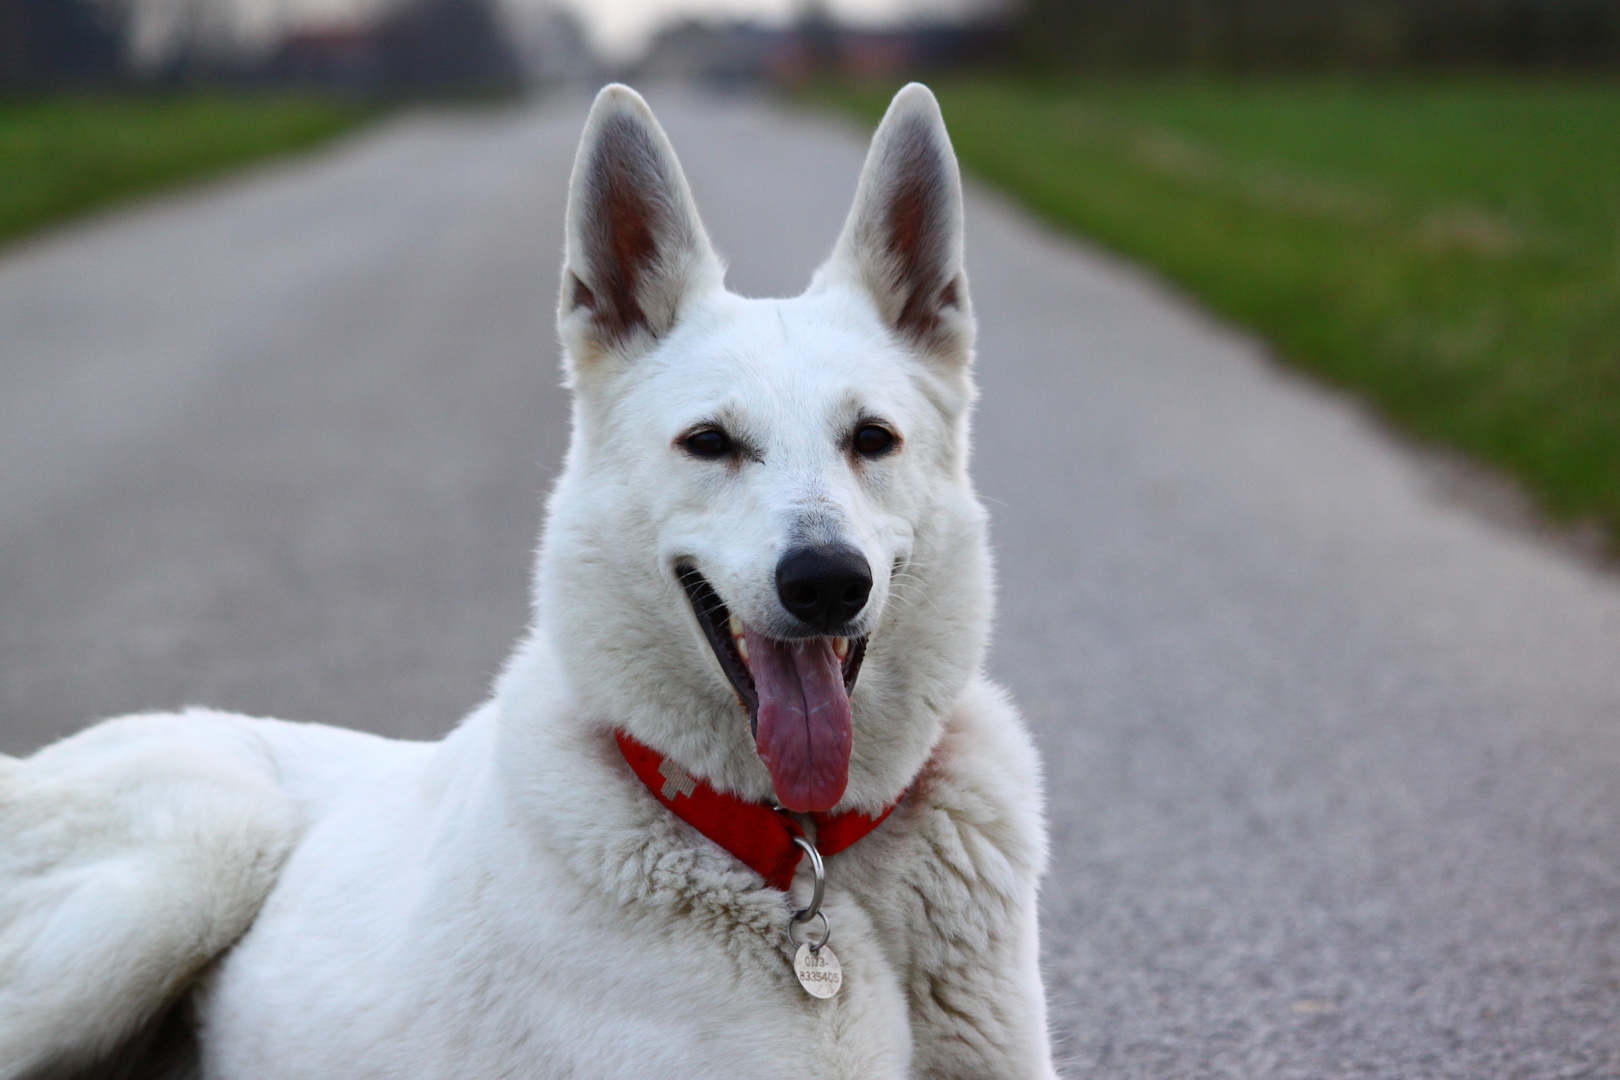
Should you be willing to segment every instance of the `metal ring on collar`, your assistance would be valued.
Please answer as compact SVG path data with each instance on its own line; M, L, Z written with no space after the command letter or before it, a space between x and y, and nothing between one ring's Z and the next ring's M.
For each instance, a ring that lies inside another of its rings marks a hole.
M794 914L792 922L805 922L820 914L825 888L825 873L823 860L815 846L803 837L795 835L792 841L810 856L814 879L813 894L809 905ZM819 945L814 948L819 949Z
M818 953L821 948L825 946L830 939L830 922L824 912L817 911L810 918L817 916L822 920L823 928L820 939L809 945L810 950L812 954ZM788 932L790 943L798 945L793 936L793 928L801 921L795 916L794 920L790 921Z

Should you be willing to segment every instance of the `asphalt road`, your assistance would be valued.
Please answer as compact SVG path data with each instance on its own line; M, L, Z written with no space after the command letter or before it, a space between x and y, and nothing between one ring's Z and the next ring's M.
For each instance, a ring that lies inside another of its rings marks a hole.
M1352 405L1279 372L1252 341L1208 321L1143 275L1043 230L990 194L970 196L970 271L983 333L976 475L993 508L1003 596L994 666L1025 706L1047 758L1055 862L1044 896L1048 980L1063 1070L1073 1077L1389 1078L1620 1077L1620 582L1480 515ZM551 329L565 180L585 102L529 110L404 118L296 162L82 223L0 255L0 750L19 753L108 713L197 702L421 737L441 732L479 699L526 617L527 565L544 492L567 437ZM836 234L864 149L852 128L751 105L654 93L737 289L757 294L797 291Z

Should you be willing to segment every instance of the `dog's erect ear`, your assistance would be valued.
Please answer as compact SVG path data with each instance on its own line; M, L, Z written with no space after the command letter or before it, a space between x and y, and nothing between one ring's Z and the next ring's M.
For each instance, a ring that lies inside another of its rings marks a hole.
M963 264L962 194L957 164L935 96L922 84L912 83L897 93L873 139L850 215L829 261L817 274L819 284L842 280L868 291L889 328L930 356L952 365L965 365L971 358L974 331Z
M572 365L584 365L605 354L634 355L669 332L687 300L701 291L721 287L723 269L700 222L688 185L669 141L642 97L629 87L613 83L599 93L589 115L572 172L566 228L566 249L559 309L559 327Z

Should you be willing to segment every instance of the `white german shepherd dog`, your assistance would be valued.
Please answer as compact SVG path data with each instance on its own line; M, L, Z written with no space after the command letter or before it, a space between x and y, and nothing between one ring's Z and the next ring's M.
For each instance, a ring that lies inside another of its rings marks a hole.
M963 266L962 201L955 159L933 94L916 84L899 93L875 136L843 234L801 297L751 300L729 293L671 145L641 97L621 85L600 92L572 172L559 326L574 403L571 447L551 500L536 573L534 622L487 701L441 742L420 743L201 710L113 719L22 759L0 758L0 1078L105 1075L105 1062L161 1018L186 1009L202 1076L235 1080L402 1078L1052 1078L1038 959L1036 893L1046 851L1038 758L1014 708L982 672L993 595L983 513L967 474L974 327Z

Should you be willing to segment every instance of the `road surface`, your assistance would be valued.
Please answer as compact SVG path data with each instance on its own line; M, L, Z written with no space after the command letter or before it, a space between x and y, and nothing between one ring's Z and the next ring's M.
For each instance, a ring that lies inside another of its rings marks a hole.
M1433 471L1343 400L1282 373L1251 340L1209 321L1142 274L1046 231L996 197L970 194L970 274L983 330L976 475L992 509L1003 593L994 668L1023 702L1046 757L1055 856L1043 898L1046 965L1061 1067L1072 1077L1373 1078L1620 1077L1620 584L1530 536L1492 523L1452 497ZM104 714L191 702L431 737L478 701L526 618L526 574L541 504L567 435L551 323L566 176L585 103L573 100L518 111L408 116L294 162L94 219L10 250L0 263L0 749L20 753ZM797 292L836 234L863 154L860 136L838 122L672 93L654 94L737 289L754 294Z

